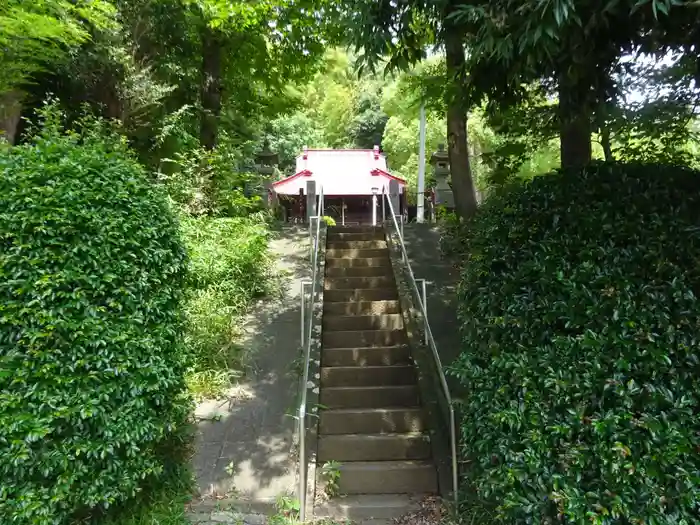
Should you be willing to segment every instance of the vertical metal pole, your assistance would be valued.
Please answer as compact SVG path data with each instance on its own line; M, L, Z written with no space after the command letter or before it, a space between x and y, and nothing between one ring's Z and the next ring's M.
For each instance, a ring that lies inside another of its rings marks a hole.
M342 198L341 201L341 222L342 226L345 226L345 205L344 198Z
M424 313L424 336L426 347L428 344L428 328L429 326L427 309L427 288L425 279L421 279L422 283L422 297Z
M314 236L313 221L314 217L309 217L309 227L310 249L310 261L313 265L314 259Z
M377 197L375 193L372 197L372 225L376 227L377 221Z
M402 223L403 217L400 215L394 215L396 220L394 224L399 228L397 232L399 236L401 245L404 245L403 232L403 221ZM401 252L401 257L403 262L408 262L406 253L403 249Z
M425 180L425 152L426 130L426 123L425 106L421 104L420 111L419 151L418 171L417 192L417 215L416 219L418 223L424 222L424 202Z
M453 495L455 508L458 508L459 501L458 480L457 445L457 435L454 406L451 403L449 407L450 415L451 450L452 460Z
M382 191L382 223L384 224L386 220L385 207L385 201L386 197L385 188L383 188Z
M305 286L306 282L302 280L301 285L301 347L304 348L305 336Z
M300 505L300 521L305 523L306 507L306 464L305 441L305 411L300 409L299 426L299 441L300 449L299 453L300 459L299 487ZM306 388L306 385L302 385L302 388Z
M305 450L305 407L301 406L298 415L299 435L299 448L300 462L299 483L300 516L303 521L305 519L306 491L306 473ZM302 337L301 343L302 352L306 345L305 321L305 286L313 283L307 281L301 281L301 331ZM301 385L301 388L306 388L306 385Z

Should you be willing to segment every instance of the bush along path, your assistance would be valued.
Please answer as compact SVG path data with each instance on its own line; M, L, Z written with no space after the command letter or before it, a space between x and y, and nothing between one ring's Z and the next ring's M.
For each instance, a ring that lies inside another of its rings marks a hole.
M517 523L666 524L697 523L700 492L700 373L700 304L696 296L700 291L700 173L678 167L601 164L577 171L550 174L489 198L467 229L464 245L468 252L459 295L463 336L462 353L450 370L469 393L461 407L462 459L470 465L462 481L472 495L468 512L480 517L479 523Z
M294 421L288 414L295 398L298 378L289 368L297 360L300 344L300 283L308 274L308 232L302 228L289 228L275 233L270 243L270 251L281 286L279 296L257 303L244 321L244 334L239 342L245 351L248 372L224 398L202 402L197 406L198 432L194 461L199 497L192 505L193 516L222 510L245 513L247 507L273 514L279 496L292 493L295 488L295 464L290 455L293 443Z
M186 270L186 256L176 221L164 196L126 149L124 142L96 123L83 122L82 136L64 133L50 107L46 111L44 129L31 142L9 149L0 159L0 327L0 522L18 525L51 525L67 523L100 508L112 507L132 498L147 481L158 478L179 458L179 433L191 411L183 378L188 363L180 341L182 331L180 314Z

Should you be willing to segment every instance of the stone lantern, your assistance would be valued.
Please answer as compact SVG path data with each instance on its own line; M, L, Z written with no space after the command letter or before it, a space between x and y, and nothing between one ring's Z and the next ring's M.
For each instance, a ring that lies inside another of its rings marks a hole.
M433 167L434 176L436 180L435 197L435 204L444 206L448 208L454 208L454 199L453 192L448 182L450 175L450 171L449 158L448 154L445 150L444 144L438 144L438 150L431 155L430 163Z
M262 188L258 187L260 192L260 196L267 207L272 209L276 208L279 204L277 196L273 190L272 185L273 176L277 170L277 166L279 159L278 155L270 150L268 141L266 139L262 151L256 156L256 166L258 173L263 177Z
M256 163L258 170L258 172L266 178L271 178L279 161L278 155L270 150L268 141L266 139L262 151L256 156Z

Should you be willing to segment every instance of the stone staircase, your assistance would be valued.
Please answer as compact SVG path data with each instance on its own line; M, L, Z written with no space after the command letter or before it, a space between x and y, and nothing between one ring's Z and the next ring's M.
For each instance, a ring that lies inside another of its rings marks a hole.
M371 227L337 227L328 229L324 294L323 331L321 365L320 403L323 407L319 421L318 466L330 461L340 462L339 496L315 507L315 517L328 517L364 523L388 520L414 509L421 496L437 492L437 472L431 457L431 446L420 401L416 374L408 346L398 299L398 294L383 229Z

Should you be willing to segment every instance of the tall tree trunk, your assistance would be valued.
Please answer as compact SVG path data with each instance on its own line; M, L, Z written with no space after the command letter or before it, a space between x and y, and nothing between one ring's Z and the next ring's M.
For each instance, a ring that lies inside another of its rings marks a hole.
M610 162L615 161L614 156L612 150L610 132L608 127L604 126L600 128L601 139L601 143L603 148L605 161Z
M211 150L215 148L217 141L219 120L221 111L221 84L222 42L217 30L205 26L202 31L202 59L201 82L201 104L202 108L200 134L200 144L207 149Z
M604 91L600 98L597 114L598 127L598 131L600 135L600 142L602 146L604 154L604 158L606 162L611 162L615 160L613 155L609 123L609 116L610 112L608 108L608 103L605 99L605 95Z
M592 158L591 135L591 113L589 103L589 85L581 79L573 81L564 74L560 74L559 89L560 150L561 156L561 164L563 168L580 168L590 163Z
M22 101L25 94L17 90L13 90L0 95L0 136L6 140L11 144L15 143L17 131L21 116L22 106Z
M477 200L473 182L469 155L467 131L467 112L463 94L464 90L465 60L464 48L461 34L455 30L448 28L445 34L446 63L449 82L447 105L447 131L448 151L452 185L457 213L464 218L471 216L477 210Z

